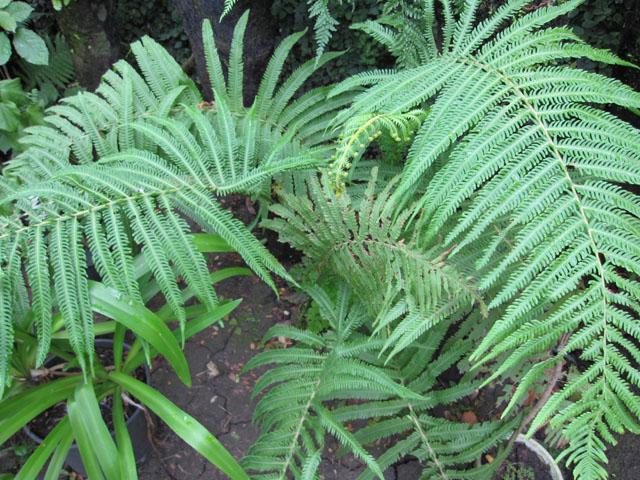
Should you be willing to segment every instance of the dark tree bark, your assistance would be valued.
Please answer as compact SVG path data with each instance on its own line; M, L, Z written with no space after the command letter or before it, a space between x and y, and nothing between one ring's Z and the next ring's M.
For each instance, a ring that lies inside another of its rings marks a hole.
M274 47L277 30L270 13L272 0L239 0L229 14L220 22L218 21L224 7L224 0L175 0L175 5L182 18L184 29L189 39L191 47L195 55L196 69L204 90L204 95L207 100L212 99L212 92L207 73L202 38L201 26L205 18L211 21L217 47L222 57L223 66L226 71L234 27L241 16L247 9L251 10L247 27L245 34L243 58L244 62L244 105L251 104L257 92L259 84Z
M98 85L102 76L119 57L119 42L114 15L115 6L113 0L74 0L60 10L57 14L58 24L70 47L79 84L89 90L94 90Z
M640 2L636 1L629 5L625 4L626 8L624 12L622 25L620 31L620 41L617 53L621 58L630 60L637 63L640 59ZM637 91L640 91L640 75L637 74L637 70L632 68L617 66L614 69L614 76L631 86Z

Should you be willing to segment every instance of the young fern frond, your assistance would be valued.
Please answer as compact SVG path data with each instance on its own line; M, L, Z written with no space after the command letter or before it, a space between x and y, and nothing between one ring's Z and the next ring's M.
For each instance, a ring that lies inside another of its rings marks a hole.
M422 110L413 110L402 114L383 114L356 116L349 120L342 128L336 153L332 158L333 162L330 164L329 179L330 184L338 194L344 191L346 184L349 179L349 170L359 162L369 145L383 134L395 142L409 142L411 137L422 122L427 113ZM379 142L386 140L380 138Z
M308 178L309 197L284 193L281 204L272 207L272 211L282 218L264 221L264 225L279 232L281 238L302 251L323 270L328 269L337 274L353 288L375 321L373 333L383 335L385 341L383 350L391 349L389 358L400 352L428 330L458 310L467 310L476 302L483 308L483 300L469 281L462 265L453 266L446 260L447 252L437 247L427 251L420 249L416 243L417 239L408 232L405 215L391 221L387 211L394 182L390 182L385 190L374 196L377 170L373 170L371 182L356 212L348 195L336 195L327 184L323 186L313 177Z

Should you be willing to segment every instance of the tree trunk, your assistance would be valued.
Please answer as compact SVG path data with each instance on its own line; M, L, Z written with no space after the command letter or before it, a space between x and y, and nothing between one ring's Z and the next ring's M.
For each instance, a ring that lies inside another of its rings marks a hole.
M175 0L175 5L182 18L184 28L195 56L197 72L203 87L203 93L206 99L212 99L212 91L206 68L201 28L203 20L207 18L211 21L217 48L221 55L223 66L226 70L234 27L241 16L247 9L251 10L245 35L243 56L244 66L243 99L246 106L251 104L257 92L259 84L274 47L277 30L270 13L272 0L238 0L230 13L219 23L220 16L224 8L224 0Z
M114 0L74 0L57 12L58 24L70 47L79 84L89 90L93 90L98 86L102 76L119 57L119 42L114 15Z

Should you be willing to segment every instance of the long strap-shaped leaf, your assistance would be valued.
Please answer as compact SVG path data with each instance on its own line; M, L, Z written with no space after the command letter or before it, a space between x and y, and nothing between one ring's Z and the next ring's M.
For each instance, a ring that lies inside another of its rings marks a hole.
M243 470L219 441L210 433L194 418L176 406L156 390L137 380L117 372L111 372L108 377L139 399L157 415L186 442L230 477L234 480L248 480L249 478Z

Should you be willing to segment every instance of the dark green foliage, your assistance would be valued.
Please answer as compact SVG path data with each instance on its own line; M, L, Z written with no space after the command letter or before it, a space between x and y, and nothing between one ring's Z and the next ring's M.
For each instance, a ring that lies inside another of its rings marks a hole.
M633 0L585 0L581 5L568 15L574 32L582 38L589 44L616 52L623 50L628 56L627 60L637 63L640 58L640 39L632 40L631 45L622 45L622 35L628 31L631 32L638 27L631 24L634 20L634 10L637 10L637 2ZM591 70L602 68L597 64L582 60L579 66ZM623 41L629 41L626 37Z
M205 49L216 102L204 105L192 82L156 43L148 39L133 48L142 75L121 61L96 94L79 95L50 110L49 127L33 128L28 149L5 170L3 209L13 211L2 217L0 297L0 355L11 352L12 327L26 314L17 299L27 296L21 272L24 258L44 351L48 341L47 322L53 308L62 313L78 356L84 357L92 331L83 270L85 239L106 284L132 297L138 295L132 251L141 251L177 319L185 315L174 275L182 276L205 306L217 303L182 216L224 237L267 282L271 271L288 276L256 239L217 204L214 193L247 192L268 204L278 192L273 218L263 223L304 253L311 279L334 284L335 296L315 286L307 287L329 326L316 332L279 325L268 334L298 341L293 348L260 354L246 368L277 363L259 382L255 391L268 390L254 412L263 432L244 463L261 478L316 478L326 433L334 436L369 467L362 478L372 478L401 457L415 455L425 466L422 478L491 478L493 466L474 466L478 456L526 426L530 435L549 419L571 443L564 454L580 480L605 478L605 448L614 432L639 431L640 400L633 392L640 384L640 302L640 201L633 189L640 184L640 132L606 111L609 104L634 111L640 110L640 94L617 81L573 67L575 60L584 58L626 69L633 66L607 51L587 46L569 28L558 26L579 0L526 12L527 0L511 0L483 21L477 17L481 1L386 2L385 15L358 25L398 57L396 70L381 69L351 76L337 86L296 93L315 69L338 54L325 53L303 64L288 79L280 80L286 58L301 34L288 36L273 55L252 106L243 107L241 43L247 16L238 21L226 83L208 23L204 25ZM519 380L501 419L470 427L438 418L433 407L460 399L488 382L506 378ZM579 358L583 368L560 385L545 372L561 368L566 354ZM395 435L401 440L377 460L363 447ZM528 388L549 393L534 410L518 411ZM311 1L316 20L324 18L319 38L330 32L326 1ZM462 375L455 384L440 384L437 377L455 364ZM368 421L350 432L347 422ZM50 295L51 277L62 286ZM499 446L498 461L508 453Z
M37 88L45 92L51 91L51 87L64 91L74 78L74 69L70 51L65 39L60 35L56 35L53 40L47 38L46 42L49 52L49 63L46 65L34 65L20 60L16 62L19 74L25 83L25 89L29 90ZM49 98L49 103L52 103L59 98L56 94L53 98Z
M324 69L313 76L313 86L326 85L340 80L370 68L392 66L393 58L386 53L383 47L363 33L352 29L344 28L348 25L379 17L382 13L383 4L373 0L367 0L355 6L347 2L342 3L330 2L330 13L340 27L331 34L325 49L330 49L336 51L346 51L346 53L331 64L331 69ZM305 0L276 0L272 7L272 13L282 27L281 32L282 37L305 28L313 29L316 21L309 16L309 7ZM298 45L294 49L292 58L293 64L285 66L290 69L297 63L315 58L319 45L318 40L309 35L302 38Z

